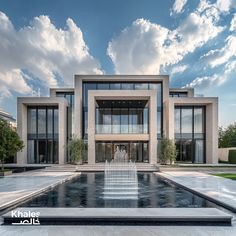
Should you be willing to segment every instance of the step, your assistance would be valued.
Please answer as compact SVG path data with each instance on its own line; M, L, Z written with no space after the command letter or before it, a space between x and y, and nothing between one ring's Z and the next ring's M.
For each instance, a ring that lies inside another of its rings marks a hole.
M15 213L19 212L24 213L32 212L36 213L39 212L38 220L41 225L112 225L118 224L123 225L218 225L231 225L232 215L215 208L128 208L130 209L124 208L18 208L14 210ZM12 216L11 211L3 215L4 224L12 225L12 223L20 223L20 221L31 219L22 217L17 218ZM29 223L33 224L29 221Z

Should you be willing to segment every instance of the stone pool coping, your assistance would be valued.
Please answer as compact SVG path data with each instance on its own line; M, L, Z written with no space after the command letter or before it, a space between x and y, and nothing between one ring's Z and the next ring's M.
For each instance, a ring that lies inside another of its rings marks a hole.
M214 225L231 225L232 215L215 208L128 208L130 209L124 208L53 208L26 207L14 209L14 212L27 212L25 213L31 212L40 213L39 220L42 225L53 224L71 224L69 225L78 224L85 225L124 224L128 225L131 224L152 224L156 225L161 224L194 224L203 225L207 224ZM10 224L26 219L24 218L13 218L10 211L3 215L4 223Z
M23 173L19 174L15 174L7 177L3 177L5 178L4 180L20 177L32 177L32 178L43 177L47 178L48 177L55 177L55 179L51 178L48 184L46 184L42 187L42 183L40 183L40 179L38 178L38 187L37 184L32 188L27 188L19 190L13 186L8 186L7 180L4 186L4 184L0 186L1 187L0 192L0 212L2 212L8 208L14 208L14 206L20 203L38 195L53 188L58 185L62 183L72 179L80 175L82 173L78 172L75 172L55 173L50 173L42 171L30 171Z
M206 173L191 171L180 172L178 171L163 171L161 172L153 172L157 175L165 178L169 180L175 184L185 189L201 196L233 212L236 213L236 181L216 176L210 175Z

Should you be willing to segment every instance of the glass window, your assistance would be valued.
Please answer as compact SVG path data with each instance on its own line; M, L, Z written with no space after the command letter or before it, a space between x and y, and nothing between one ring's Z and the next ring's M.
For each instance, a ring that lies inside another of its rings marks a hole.
M47 126L48 138L53 138L53 109L48 109L47 112Z
M134 86L135 86L135 90L148 90L148 83L135 83Z
M114 108L112 111L112 133L120 133L120 121L121 123L120 118L120 109Z
M58 109L54 109L54 138L58 139Z
M86 108L87 107L88 97L88 91L91 90L96 90L97 84L95 83L84 83L83 86L83 104Z
M203 109L201 108L194 108L194 131L195 135L200 134L204 133L203 132L204 127L202 126L204 126L203 123Z
M27 147L28 163L31 164L36 163L35 159L36 157L35 153L36 151L35 141L33 140L28 140L27 143Z
M38 109L38 138L46 138L46 109Z
M149 116L148 112L149 112L148 108L144 108L143 111L143 133L148 133L148 128L149 120Z
M204 141L202 140L195 140L195 154L194 163L204 163Z
M97 83L97 89L100 90L109 90L109 83Z
M175 115L174 113L175 117L175 134L180 134L181 133L180 126L180 120L181 122L180 116L181 112L180 114L180 108L175 108Z
M113 90L120 90L121 88L121 84L119 83L110 83L110 89Z
M58 149L59 145L58 144L58 140L54 140L53 145L54 152L54 156L53 163L57 164L59 162L58 159Z
M121 85L121 89L124 90L133 90L134 88L134 84L132 83L122 83Z
M122 109L121 110L121 133L129 133L128 125L129 121L128 123L129 116L128 109L124 108Z
M182 134L192 134L192 108L182 108Z
M37 133L36 128L36 109L32 108L28 108L27 124L28 134L32 136L32 135L36 135L36 131Z
M157 114L157 134L161 134L161 121L162 117L161 116L161 112L158 111Z

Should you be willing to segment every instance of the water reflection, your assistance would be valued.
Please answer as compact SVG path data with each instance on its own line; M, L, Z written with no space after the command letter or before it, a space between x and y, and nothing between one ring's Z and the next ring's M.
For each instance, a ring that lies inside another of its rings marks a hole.
M138 176L139 191L138 195L138 199L118 200L103 199L104 183L104 173L87 173L83 174L77 178L62 184L52 190L41 195L23 204L21 207L104 207L121 208L119 207L127 208L138 207L142 208L147 207L158 208L171 207L169 208L180 207L217 207L216 205L203 198L189 192L170 183L151 173L139 173Z

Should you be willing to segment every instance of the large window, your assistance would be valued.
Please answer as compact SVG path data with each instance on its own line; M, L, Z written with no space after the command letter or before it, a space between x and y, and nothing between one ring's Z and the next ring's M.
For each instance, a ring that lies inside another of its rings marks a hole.
M149 109L147 108L96 108L96 133L100 134L119 133L127 134L130 133L148 133L149 123L148 124L149 116Z
M88 82L84 82L83 85L83 139L87 139L88 122L87 118L88 106L88 91L91 90L147 90L153 90L157 91L157 138L160 139L162 138L163 128L163 108L162 104L163 102L162 95L163 97L162 86L162 82L144 82L146 83L136 81L132 82L106 82L90 81ZM120 123L121 130L118 132L126 133L127 127L127 116L123 114L127 113L124 111L120 117L120 121L115 120ZM148 127L145 124L147 116L147 112L143 118L143 123L141 129L147 130ZM135 130L132 132L138 132L139 128L137 125L134 127L130 126L133 124L128 124L130 131L131 129ZM136 121L132 119L132 123ZM138 119L137 122L141 122ZM145 133L148 131L144 131Z
M58 107L55 106L51 107L35 106L37 107L28 107L27 120L28 142L27 141L28 153L28 163L58 163Z
M59 97L64 97L68 101L67 114L67 141L72 138L72 133L74 130L74 92L72 91L58 91L57 93L56 91L56 96Z
M200 163L205 163L205 107L193 106L182 106L184 107L178 106L180 107L175 107L175 136L177 151L178 149L177 156L177 161L185 162Z
M101 162L110 161L115 158L115 154L117 150L117 149L123 153L125 153L124 158L126 161L131 160L137 162L149 162L148 149L148 142L139 141L125 142L110 142L106 141L108 142L96 142L96 162Z

